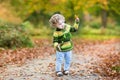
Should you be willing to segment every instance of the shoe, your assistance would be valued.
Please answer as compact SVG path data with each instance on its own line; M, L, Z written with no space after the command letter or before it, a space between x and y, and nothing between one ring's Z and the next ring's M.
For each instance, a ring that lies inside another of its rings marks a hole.
M56 75L59 77L63 76L63 73L61 71L57 71L59 72L56 72Z
M65 75L69 75L69 71L68 70L64 70L66 71L63 71L64 76Z

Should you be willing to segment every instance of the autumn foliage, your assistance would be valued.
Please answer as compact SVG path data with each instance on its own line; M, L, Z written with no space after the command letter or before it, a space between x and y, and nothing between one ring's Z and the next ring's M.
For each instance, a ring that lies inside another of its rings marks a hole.
M39 41L39 45L38 43L38 41L37 39L35 42L37 44L36 47L32 48L21 48L13 50L11 49L6 50L1 48L0 55L0 66L3 67L1 66L6 66L8 64L20 64L21 66L21 64L26 62L28 59L39 58L43 58L43 56L49 56L49 55L54 53L54 50L51 45L50 47L48 43L50 43L48 40L42 39L40 40Z
M101 63L99 64L100 68L99 66L100 69L96 69L99 71L97 72L104 76L109 76L114 77L119 76L120 78L120 53L115 53L117 54L111 54L105 55L103 60L99 62Z
M114 40L116 39L111 40L101 41L95 40L95 41L83 39L73 39L74 44L74 48L73 53L76 54L90 55L94 57L95 57L96 60L95 61L92 66L91 64L90 68L94 70L94 72L100 74L103 78L108 79L118 79L120 74L120 53L119 40ZM34 43L37 45L33 48L21 48L13 50L11 49L6 50L2 49L0 49L0 66L1 68L7 66L9 64L16 64L20 66L26 62L27 60L31 60L37 58L41 59L49 56L53 54L55 54L55 50L53 48L52 43L51 45L52 41L51 39L34 39Z

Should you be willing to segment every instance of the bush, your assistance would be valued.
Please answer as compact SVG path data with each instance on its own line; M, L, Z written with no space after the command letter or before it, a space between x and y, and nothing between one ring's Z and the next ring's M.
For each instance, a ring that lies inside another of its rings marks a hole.
M4 23L0 24L0 47L9 48L14 48L19 47L17 48L24 47L32 47L33 45L33 44L30 38L29 39L29 34L28 34L26 29L25 29L24 25L19 25L7 24L9 23L5 24L7 23L2 24Z
M99 22L91 22L90 25L90 27L98 29L102 26L101 25Z

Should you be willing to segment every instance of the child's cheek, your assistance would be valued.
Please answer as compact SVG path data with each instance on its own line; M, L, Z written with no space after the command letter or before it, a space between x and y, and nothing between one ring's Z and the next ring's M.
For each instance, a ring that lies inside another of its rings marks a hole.
M56 26L61 29L65 28L61 25Z
M57 25L58 28L63 29L64 29L64 24L60 24L62 25Z

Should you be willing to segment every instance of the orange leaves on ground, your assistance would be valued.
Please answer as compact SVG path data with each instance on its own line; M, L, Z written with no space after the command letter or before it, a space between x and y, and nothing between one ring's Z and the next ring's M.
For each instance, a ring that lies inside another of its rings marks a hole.
M81 39L73 39L74 45L74 50L73 48L74 53L75 53L83 55L88 55L87 62L88 60L88 64L90 60L93 60L88 58L90 57L88 56L92 56L95 60L97 62L91 65L87 65L89 66L85 68L90 68L94 69L94 71L102 75L111 77L115 77L120 75L119 73L114 70L112 70L112 67L119 66L120 66L120 41L115 39L104 41L96 41ZM27 59L40 58L42 58L50 56L50 55L55 53L55 52L52 46L52 41L48 39L36 39L34 40L36 45L34 48L25 48L13 50L1 50L0 53L0 67L2 67L6 65L7 64L20 64L25 63ZM55 69L55 65L54 63L50 63L47 67L53 71L54 67ZM77 74L77 72L76 70L72 70L71 73L73 75ZM79 70L81 67L81 65L77 64L73 65L76 66ZM39 68L38 68L35 70L39 70ZM83 75L82 73L81 75Z
M113 67L119 66L120 67L120 53L117 54L110 54L106 56L102 61L101 60L99 65L100 65L100 68L102 68L99 70L100 73L103 75L106 75L106 76L111 76L111 77L119 76L120 75L120 72L118 72L115 70L112 69ZM102 70L100 71L100 70ZM102 72L101 72L102 71Z
M0 65L1 67L6 65L7 64L20 64L25 63L27 59L40 58L46 57L54 53L54 48L53 50L52 46L48 46L52 43L48 40L44 39L41 39L37 42L40 42L35 44L37 45L33 48L25 48L13 50L2 50L0 53Z

